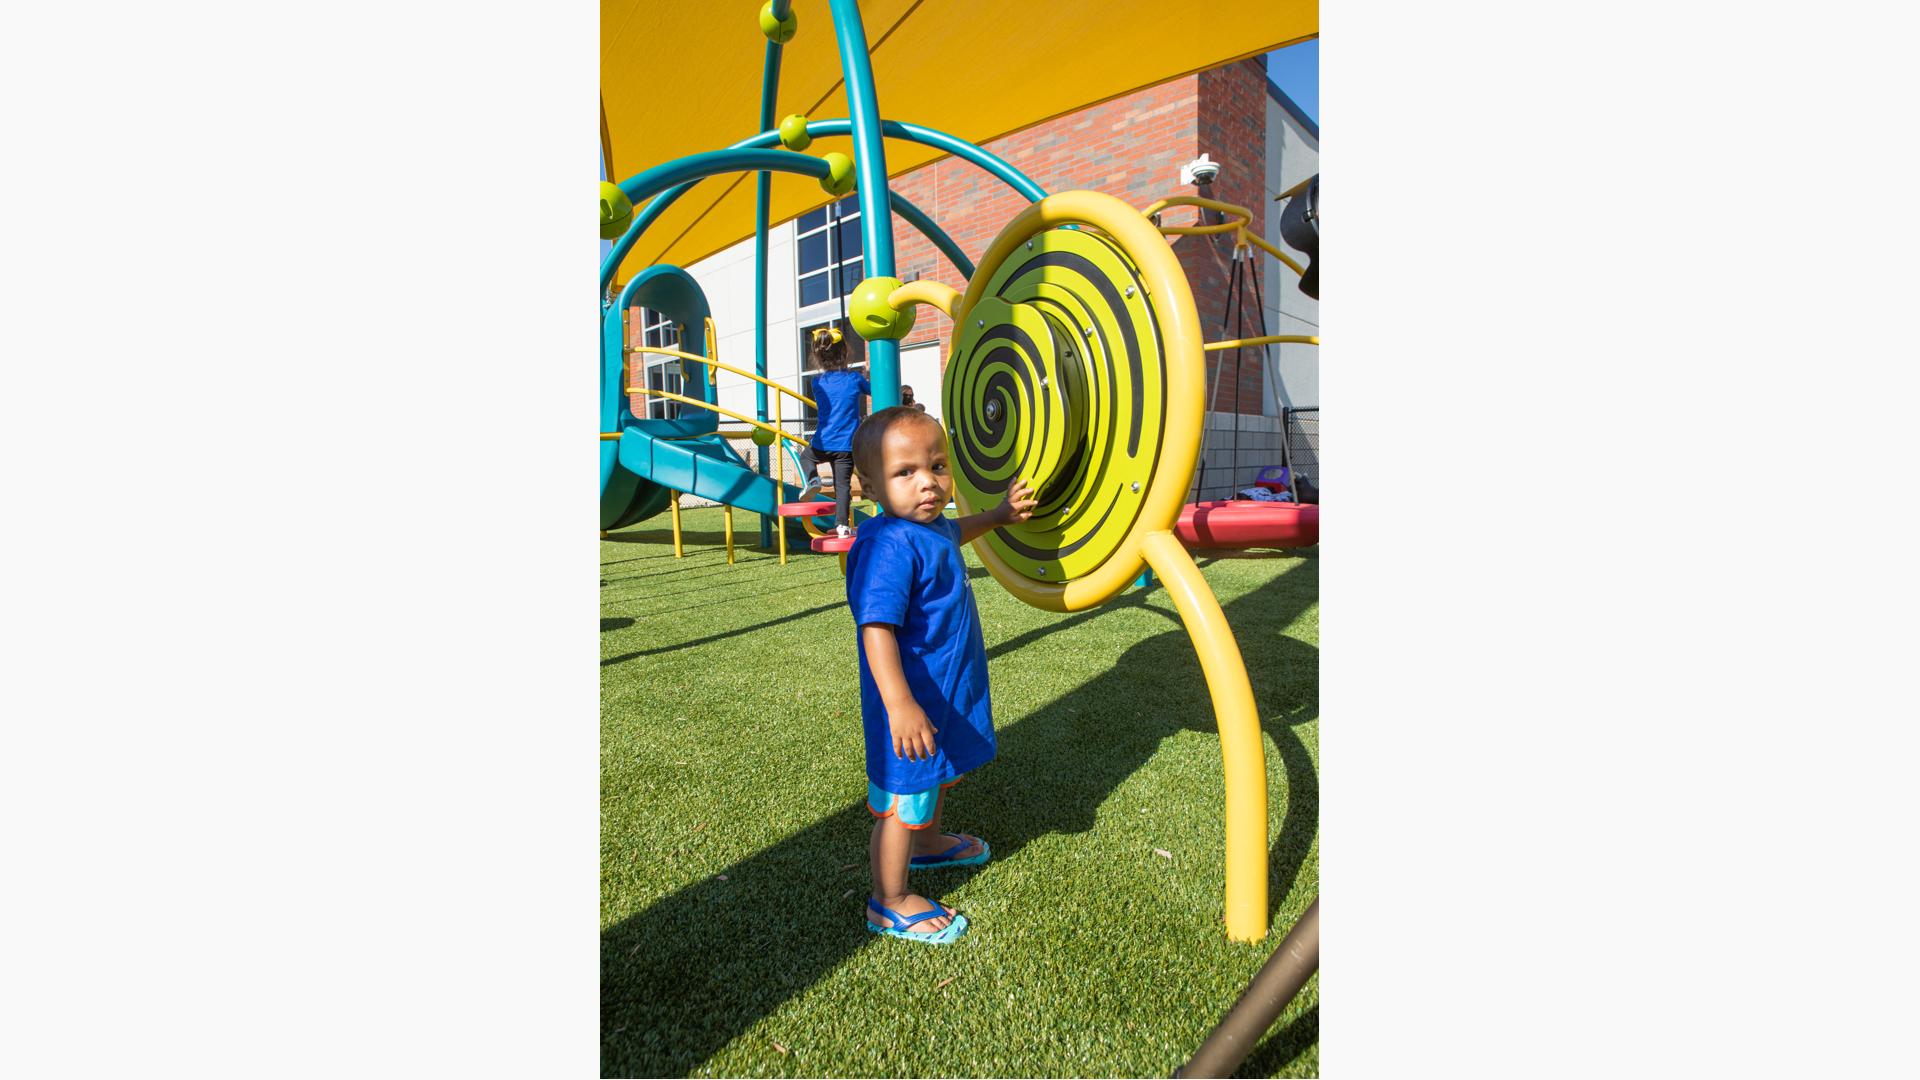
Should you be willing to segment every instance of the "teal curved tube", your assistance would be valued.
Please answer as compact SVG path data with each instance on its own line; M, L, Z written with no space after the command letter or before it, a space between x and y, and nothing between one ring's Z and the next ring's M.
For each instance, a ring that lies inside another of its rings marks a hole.
M631 428L643 430L648 437L663 436L682 438L714 431L718 419L713 413L697 411L678 420L641 420L633 416L620 390L625 362L622 313L634 304L658 311L677 324L700 327L711 313L709 304L696 280L680 267L664 264L650 267L627 284L616 303L603 311L602 352L601 432L624 432ZM620 444L602 440L600 444L601 525L602 529L618 528L656 513L666 505L667 493L657 490L656 477L638 474L620 465ZM686 395L704 400L713 398L708 371L702 364L687 373ZM685 351L705 356L704 334L683 343Z
M889 198L893 211L911 224L926 237L953 262L965 278L971 279L975 270L974 265L957 243L923 211L897 192L889 190Z
M634 205L653 199L642 212L636 214L634 223L614 246L602 264L600 289L604 293L620 264L644 230L673 201L652 198L677 186L683 191L693 183L712 175L748 171L779 171L824 178L828 171L824 160L809 155L755 148L734 147L726 149L695 154L656 166L620 183L620 188Z
M1046 197L1046 191L1010 163L969 142L925 126L890 120L881 123L884 136L939 148L980 167L1032 202ZM647 228L696 182L696 178L663 191L636 214L632 226L611 249L602 267L601 288L604 292L624 258ZM961 249L922 212L918 222L910 213L901 213L971 278L972 270L964 255L954 258ZM853 125L849 119L837 118L809 123L809 131L818 136L850 135ZM730 146L727 150L764 149L779 145L778 130L770 128ZM897 207L903 202L895 192L888 192ZM793 158L816 159L803 155L788 155ZM629 182L636 182L648 174L642 173ZM813 175L824 175L824 164Z

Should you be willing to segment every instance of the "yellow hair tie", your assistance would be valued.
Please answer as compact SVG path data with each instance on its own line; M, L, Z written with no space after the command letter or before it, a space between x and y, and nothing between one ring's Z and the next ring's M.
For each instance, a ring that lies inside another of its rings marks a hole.
M843 339L843 334L838 328L816 328L813 332L814 340L818 342L824 339L829 341L833 344L840 344Z

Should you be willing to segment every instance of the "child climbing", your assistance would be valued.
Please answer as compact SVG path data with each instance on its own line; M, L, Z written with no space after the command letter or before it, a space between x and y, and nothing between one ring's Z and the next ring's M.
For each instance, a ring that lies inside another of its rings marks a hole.
M870 843L872 893L867 904L867 927L875 933L935 944L951 943L967 932L966 916L908 890L908 870L986 863L991 853L983 839L939 831L944 790L995 755L995 742L983 636L961 546L996 528L1028 520L1037 502L1023 481L1015 479L998 507L956 520L943 514L953 494L944 429L925 413L903 405L878 411L857 428L851 450L865 493L886 511L864 525L849 554L846 591L855 621L868 780L867 807L877 817Z
M848 347L841 330L832 327L814 330L811 346L813 362L823 372L813 380L812 391L818 416L811 446L815 462L830 466L835 499L835 523L837 536L844 537L852 535L850 524L852 453L854 433L860 422L864 398L872 392L866 375L847 369Z

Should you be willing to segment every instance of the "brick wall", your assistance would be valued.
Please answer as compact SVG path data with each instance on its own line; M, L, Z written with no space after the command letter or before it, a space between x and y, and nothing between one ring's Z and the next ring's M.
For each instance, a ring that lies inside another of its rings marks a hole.
M1175 194L1199 194L1250 208L1254 232L1264 229L1265 72L1257 58L1175 80L1064 116L985 144L984 148L1008 161L1049 192L1077 189L1101 191L1138 208ZM889 184L928 213L976 262L1009 220L1028 204L1009 187L971 164L949 156L893 181ZM1232 239L1186 235L1172 244L1188 277L1207 341L1235 335L1221 332L1231 266ZM904 281L916 275L964 290L965 282L956 268L911 226L895 218L896 274ZM1263 410L1259 352L1248 349L1241 360L1238 411L1257 414ZM1203 152L1222 165L1222 176L1208 192L1179 185L1179 169ZM924 306L906 346L950 337L951 327L944 315ZM1235 411L1235 391L1229 359L1214 408ZM1167 212L1166 224L1190 223L1194 211L1181 207ZM1255 306L1246 292L1247 336L1255 335ZM1217 354L1209 354L1208 383L1211 387Z

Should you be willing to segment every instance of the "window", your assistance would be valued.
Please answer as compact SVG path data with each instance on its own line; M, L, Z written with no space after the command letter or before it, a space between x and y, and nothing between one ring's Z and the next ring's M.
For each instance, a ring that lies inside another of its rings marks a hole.
M650 389L674 393L684 393L680 359L675 357L656 354L637 353L630 368L630 380L635 373L643 376L630 384ZM630 323L637 329L635 345L680 349L680 329L665 316L644 308L638 308ZM636 416L651 419L675 419L680 415L681 403L668 399L634 396L631 407Z
M850 293L863 277L863 244L860 228L860 213L857 197L852 195L803 215L796 221L796 272L798 276L799 306L804 307L827 302Z
M829 319L804 327L801 333L801 345L800 354L802 358L801 392L812 398L812 381L820 371L813 358L811 346L815 330L838 327L848 348L847 370L866 372L868 363L864 340L852 332L849 322L842 319ZM803 433L811 433L817 422L817 409L802 402Z

